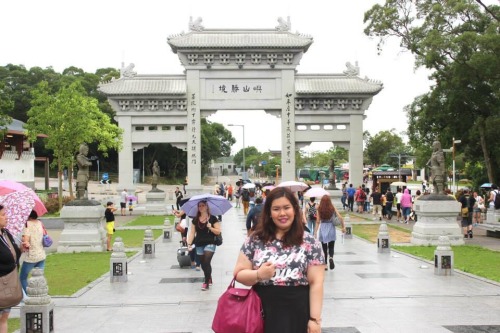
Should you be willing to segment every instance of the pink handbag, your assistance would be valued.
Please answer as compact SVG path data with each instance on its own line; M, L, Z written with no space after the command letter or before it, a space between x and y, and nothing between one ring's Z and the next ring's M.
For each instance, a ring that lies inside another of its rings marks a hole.
M253 289L235 288L235 278L233 278L227 290L221 296L218 301L217 309L212 324L212 328L215 333L264 333L264 328L263 311L261 301L258 295Z

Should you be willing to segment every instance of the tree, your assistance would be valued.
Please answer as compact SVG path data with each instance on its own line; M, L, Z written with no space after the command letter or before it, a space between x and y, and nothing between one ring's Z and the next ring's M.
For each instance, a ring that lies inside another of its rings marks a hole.
M479 0L455 0L451 1L439 0L387 0L383 6L375 5L365 14L366 34L380 38L379 51L387 39L393 37L399 39L402 47L416 55L416 66L425 67L433 71L431 77L437 82L430 92L416 99L408 109L409 126L408 133L411 145L417 147L430 146L433 140L438 139L444 144L452 141L454 137L462 139L462 146L467 148L465 152L467 160L475 163L481 161L485 165L490 183L500 176L500 152L498 146L490 144L497 141L495 128L500 124L500 56L500 30L499 19L500 7L496 5L486 6Z
M62 208L62 171L67 166L71 171L74 161L75 154L82 143L88 143L97 142L97 149L106 156L108 149L121 149L121 139L122 129L111 123L110 117L99 110L97 100L87 96L80 82L73 82L67 87L61 88L57 94L51 94L47 81L42 81L33 92L32 106L28 113L29 118L26 127L29 139L35 141L37 133L43 133L49 136L45 139L46 147L53 150L55 159L51 165L57 165L59 184L59 204Z
M223 124L209 122L205 118L201 118L201 156L202 170L207 171L212 160L215 160L220 157L229 157L231 152L231 147L236 141L232 135L231 132L224 128Z
M393 153L409 152L409 148L405 146L401 137L394 133L394 129L390 131L382 131L378 133L374 137L370 136L366 144L365 154L366 154L371 164L378 165L386 163L389 164L394 164L394 159L390 155Z
M6 92L5 85L3 82L0 82L0 140L2 140L5 132L6 126L12 121L10 116L9 115L9 114L13 108L14 104L10 99L10 98Z

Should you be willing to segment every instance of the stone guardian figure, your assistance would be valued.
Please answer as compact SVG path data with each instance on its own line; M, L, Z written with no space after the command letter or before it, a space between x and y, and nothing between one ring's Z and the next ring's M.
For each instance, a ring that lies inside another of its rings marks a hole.
M155 160L153 164L152 171L152 182L151 180L152 188L151 192L159 192L162 191L157 188L157 186L159 181L160 173L160 168L158 162Z
M433 141L433 151L431 157L427 163L428 166L430 166L430 180L433 185L433 194L445 194L444 190L446 185L445 174L445 159L444 154L439 141Z
M77 177L76 182L76 190L77 200L82 200L87 199L87 192L89 177L89 167L92 166L92 162L87 157L89 149L86 143L80 144L79 153L76 159L78 167Z

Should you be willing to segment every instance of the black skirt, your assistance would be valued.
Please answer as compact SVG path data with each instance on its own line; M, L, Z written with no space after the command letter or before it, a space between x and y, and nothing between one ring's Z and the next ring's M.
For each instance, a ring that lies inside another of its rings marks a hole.
M309 286L292 286L288 287L282 286L265 286L255 285L254 288L261 299L264 312L265 333L307 333L307 327L310 315L309 306Z

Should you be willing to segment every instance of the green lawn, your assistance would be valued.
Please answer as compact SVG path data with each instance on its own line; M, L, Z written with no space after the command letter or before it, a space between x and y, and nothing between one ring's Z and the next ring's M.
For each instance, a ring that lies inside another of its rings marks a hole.
M141 216L137 218L126 224L126 226L156 226L163 225L164 223L165 217L163 216ZM166 216L171 220L169 221L173 221L173 216Z
M462 246L452 246L454 253L454 268L495 281L500 282L500 251L494 251L474 245L464 245ZM435 246L402 246L392 245L391 248L401 252L407 253L424 259L434 261L434 256ZM370 224L364 225L360 224L356 224L353 229L354 235L368 240L373 243L376 242L379 225ZM392 240L393 236L400 237L405 234L411 234L410 230L397 226L388 225L389 234Z
M121 237L126 249L127 248L135 248L142 247L144 236L144 230L117 230L113 235L112 239L112 243L114 242L116 237ZM163 234L163 230L159 229L153 229L153 235L154 239L158 238Z
M451 246L454 253L454 268L495 281L500 282L500 252L487 249L474 245L465 245L461 246ZM424 259L433 261L436 247L432 246L392 246L394 249L402 252L411 254Z

